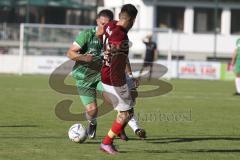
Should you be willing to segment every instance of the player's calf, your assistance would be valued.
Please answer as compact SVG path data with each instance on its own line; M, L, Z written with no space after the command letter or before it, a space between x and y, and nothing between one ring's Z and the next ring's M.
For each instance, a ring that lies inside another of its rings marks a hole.
M88 105L87 104L86 113L86 119L87 119L89 123L87 129L88 138L90 139L94 139L96 135L97 123L97 119L96 121L98 110L98 109L95 103L93 103Z

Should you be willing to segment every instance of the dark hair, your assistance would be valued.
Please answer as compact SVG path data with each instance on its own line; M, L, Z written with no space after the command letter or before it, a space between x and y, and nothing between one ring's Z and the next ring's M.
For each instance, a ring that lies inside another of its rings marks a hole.
M113 13L112 11L108 9L103 9L105 10L102 10L98 13L97 18L100 18L101 16L106 17L108 17L110 21L113 20L113 16L114 18Z
M135 18L136 18L138 12L135 6L131 4L127 4L123 5L121 9L121 13L126 13L130 16L128 17Z

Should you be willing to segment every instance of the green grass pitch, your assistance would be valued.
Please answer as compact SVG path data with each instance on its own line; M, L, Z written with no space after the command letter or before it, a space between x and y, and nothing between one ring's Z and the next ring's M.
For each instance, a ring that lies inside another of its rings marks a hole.
M0 160L78 160L82 159L87 160L134 160L132 159L167 160L177 159L180 160L202 160L239 159L240 155L240 97L231 95L235 92L233 81L211 81L189 80L171 80L170 82L173 86L173 90L168 94L156 97L138 99L135 111L140 121L140 125L146 129L148 138L145 140L139 140L127 126L126 130L131 140L127 142L123 142L118 139L114 142L120 150L120 154L116 156L107 155L99 151L99 146L102 139L109 129L116 114L115 112L111 112L99 118L97 136L96 140L88 140L83 144L77 144L70 141L67 136L67 131L74 122L63 121L57 118L54 111L56 103L64 99L70 99L74 100L72 111L78 112L84 109L79 101L78 96L64 95L56 92L51 89L48 84L48 76L26 76L0 75ZM151 86L140 87L141 90L151 88ZM70 79L68 83L73 83ZM86 127L86 122L82 122Z

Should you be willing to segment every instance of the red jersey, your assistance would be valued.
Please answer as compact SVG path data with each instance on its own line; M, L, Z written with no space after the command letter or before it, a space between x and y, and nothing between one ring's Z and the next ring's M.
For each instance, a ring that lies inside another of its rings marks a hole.
M125 84L126 82L126 77L125 72L129 49L127 32L123 27L116 25L118 21L112 21L105 25L104 30L104 50L109 49L110 53L107 59L104 59L104 63L102 67L101 74L102 82L105 84L113 86L121 86Z

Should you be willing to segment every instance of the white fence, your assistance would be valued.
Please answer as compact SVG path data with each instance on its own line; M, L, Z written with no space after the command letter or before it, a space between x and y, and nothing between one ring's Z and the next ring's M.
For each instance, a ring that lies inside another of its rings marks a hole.
M20 72L20 65L23 65L21 71L24 74L50 74L59 66L70 59L66 57L62 56L24 56L23 63L19 63L18 58L20 57L17 55L0 55L0 73L4 73L19 74ZM170 66L167 60L160 60L155 63L164 65L168 68L168 72L165 76L173 78L196 79L204 79L217 80L221 79L222 72L226 71L222 69L223 65L219 62L215 62L193 61L171 61ZM138 63L143 62L140 60L130 59L131 63Z
M51 25L29 24L21 24L20 33L19 55L0 55L0 73L27 74L51 74L54 70L54 69L69 59L65 56L60 56L52 54L49 50L54 49L64 49L60 51L61 55L64 55L67 49L74 40L74 37L82 30L90 27L91 26ZM133 45L130 49L130 53L136 53L140 52L142 53L145 48L144 44L142 42L142 38L151 32L156 40L162 45L157 47L165 51L168 56L168 60L160 60L156 62L165 66L168 68L168 72L164 77L171 78L202 79L211 79L216 80L221 79L223 65L219 62L191 61L175 61L171 60L172 51L175 45L176 35L172 33L172 31L168 29L164 30L150 29L145 29L137 30L139 29L134 29L129 32L129 37ZM140 60L130 59L131 62L137 62L135 63L143 62ZM230 75L233 73L227 73L223 75ZM180 39L178 36L178 40L181 41Z

